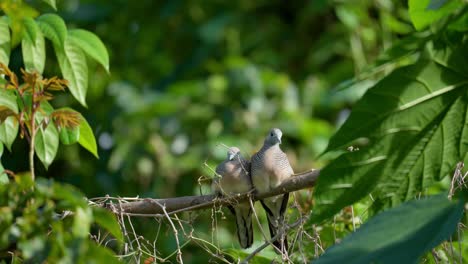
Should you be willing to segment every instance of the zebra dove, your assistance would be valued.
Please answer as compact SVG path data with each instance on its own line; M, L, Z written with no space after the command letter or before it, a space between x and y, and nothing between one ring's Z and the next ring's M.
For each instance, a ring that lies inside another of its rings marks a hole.
M239 149L236 147L231 147L228 151L226 160L219 164L216 169L217 174L221 178L215 178L212 187L217 195L225 195L227 196L235 194L247 192L252 189L252 185L250 175L250 162L244 159L241 154ZM248 248L252 245L253 241L252 212L251 208L249 204L244 203L232 206L228 206L229 210L233 213L236 219L237 234L240 246L243 248Z
M266 192L278 186L285 180L293 175L294 173L286 155L280 148L282 134L281 130L277 128L272 128L264 141L263 147L256 153L252 156L251 163L251 174L253 185L259 193ZM289 198L289 193L260 200L263 207L266 212L269 226L270 234L272 238L277 234L279 226L283 224L284 218L284 214ZM282 252L287 252L288 247L286 235L284 235L273 242L274 246Z

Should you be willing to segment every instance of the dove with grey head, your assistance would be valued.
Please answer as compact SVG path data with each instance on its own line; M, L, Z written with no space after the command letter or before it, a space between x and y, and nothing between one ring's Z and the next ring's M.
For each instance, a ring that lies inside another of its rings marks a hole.
M216 171L217 176L213 182L212 188L218 196L219 195L229 196L235 194L248 192L252 189L252 185L250 175L250 163L248 160L244 159L237 147L232 147L228 149L226 161L225 160L217 166ZM237 234L240 246L243 248L247 248L251 246L253 242L252 211L250 205L245 203L232 205L227 206L234 215L236 220Z
M294 173L286 154L280 148L282 133L281 129L276 128L272 128L264 140L262 148L251 157L251 172L252 182L254 187L258 193L264 193L280 185L285 180L291 177ZM266 213L269 227L270 234L272 238L277 234L280 227L284 221L284 214L289 198L289 193L267 198L260 200ZM272 243L281 252L287 252L288 246L286 234L284 234Z

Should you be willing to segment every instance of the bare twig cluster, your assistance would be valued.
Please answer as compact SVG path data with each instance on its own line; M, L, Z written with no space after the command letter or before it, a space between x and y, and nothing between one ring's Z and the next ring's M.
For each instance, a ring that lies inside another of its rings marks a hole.
M295 175L270 192L257 194L253 191L229 197L218 197L211 195L190 196L162 199L138 198L126 198L104 197L89 199L92 204L108 208L117 215L125 239L125 243L120 258L125 259L132 259L132 262L140 263L143 258L145 263L156 263L165 262L174 257L177 263L183 263L182 249L190 243L194 243L219 262L226 263L232 263L226 257L226 255L218 244L219 242L216 237L217 227L217 217L225 217L220 208L227 205L244 202L248 202L253 209L255 219L263 238L264 242L243 259L238 259L237 262L247 263L260 252L272 244L276 237L270 239L264 231L254 207L254 201L264 198L308 188L314 186L319 175L319 170L311 170ZM213 236L211 241L196 236L196 231L191 221L179 219L178 213L193 211L201 209L212 209ZM292 246L298 248L297 252L301 252L302 240L316 241L316 237L304 230L303 225L309 216L300 214L292 224L287 224L278 232L277 236L294 233L293 237ZM132 221L133 217L154 218L157 236L154 240L150 241L136 232ZM175 238L175 250L167 256L162 257L156 245L162 225L166 225ZM281 258L283 262L294 263L287 254L283 254ZM304 263L308 262L304 256ZM293 208L299 206L295 204Z

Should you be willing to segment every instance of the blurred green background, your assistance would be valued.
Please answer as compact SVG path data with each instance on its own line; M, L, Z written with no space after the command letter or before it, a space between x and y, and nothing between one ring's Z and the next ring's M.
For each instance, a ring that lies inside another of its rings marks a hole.
M348 115L352 103L388 69L383 67L381 72L367 72L380 53L405 35L414 31L409 21L406 1L283 1L180 1L67 0L57 2L58 13L66 21L68 28L83 28L96 33L107 47L110 57L110 76L99 66L91 61L90 78L86 110L68 94L58 95L55 107L69 106L83 113L93 129L98 143L100 160L77 145L60 147L57 159L48 170L39 167L39 174L76 185L89 197L108 195L126 197L170 197L208 193L213 169L226 156L226 150L221 144L239 146L247 158L261 147L265 135L271 127L280 127L284 132L282 148L287 154L296 172L323 166L328 158L315 159L325 148L329 137ZM211 234L210 212L201 212L193 219L197 234L209 238ZM22 155L4 153L3 164L14 171L26 170L27 163ZM237 246L231 223L223 220L218 228L221 244ZM49 45L45 76L52 76L61 73ZM154 220L138 219L135 227L150 238L156 230L144 229L154 224ZM22 67L21 49L17 47L12 53L10 67L15 69ZM300 201L304 209L311 208L310 193L304 192ZM164 252L174 250L174 242L169 230L165 235L169 238ZM31 1L41 12L54 11L44 4ZM17 140L12 149L26 149L25 141ZM185 250L184 258L193 253Z

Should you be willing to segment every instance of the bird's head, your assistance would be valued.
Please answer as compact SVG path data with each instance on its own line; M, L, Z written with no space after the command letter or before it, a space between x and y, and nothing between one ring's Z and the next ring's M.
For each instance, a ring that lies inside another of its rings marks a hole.
M239 148L235 147L231 147L228 149L227 156L228 160L232 161L236 156L240 155L240 151Z
M272 128L274 129L271 129L265 140L265 143L270 144L268 145L281 144L282 131L281 130L277 128Z

